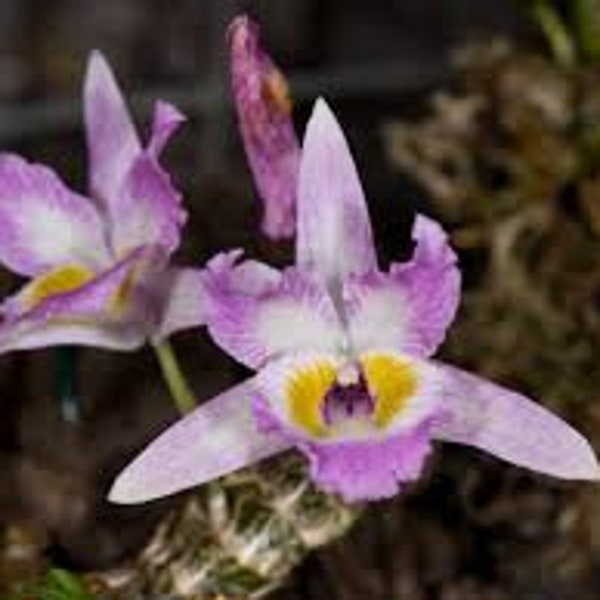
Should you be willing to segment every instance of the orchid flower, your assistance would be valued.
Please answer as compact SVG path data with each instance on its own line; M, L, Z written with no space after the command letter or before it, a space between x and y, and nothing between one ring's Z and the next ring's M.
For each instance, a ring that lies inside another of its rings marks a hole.
M202 314L195 305L199 282L196 271L169 268L169 256L178 246L185 213L181 207L181 197L158 162L163 147L185 117L165 101L156 104L152 134L147 145L142 147L115 79L106 61L97 51L89 59L84 91L85 122L89 155L89 198L70 190L51 169L11 154L0 154L0 262L14 272L32 280L1 305L0 352L64 344L87 345L123 350L137 348L151 336L157 338L199 323Z
M263 232L270 238L276 239L293 237L295 228L295 201L297 173L300 160L300 148L291 117L292 104L286 80L259 43L257 25L244 15L234 19L229 29L230 63L233 97L246 154L258 191L264 202Z
M294 446L309 459L311 478L323 489L340 495L348 501L389 497L420 475L434 439L471 445L520 466L565 479L599 479L599 465L587 441L569 425L528 398L431 358L455 315L460 295L460 271L443 229L431 219L418 215L413 230L415 249L411 260L383 270L378 265L364 194L341 127L324 101L319 99L306 130L298 179L296 264L282 272L251 260L240 262L239 251L213 258L206 275L208 329L216 343L238 361L257 372L253 377L208 402L161 435L127 467L114 484L110 498L123 504L144 501L206 482Z

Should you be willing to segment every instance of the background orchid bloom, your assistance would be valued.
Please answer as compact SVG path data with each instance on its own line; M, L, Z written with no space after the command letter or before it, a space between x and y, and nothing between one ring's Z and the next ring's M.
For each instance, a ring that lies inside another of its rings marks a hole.
M424 216L417 216L413 233L415 248L411 261L382 270L378 267L364 193L343 133L324 101L319 100L307 128L299 177L296 264L282 273L254 261L238 262L239 252L214 258L207 275L209 331L218 344L241 363L259 372L254 377L208 402L156 439L117 479L110 496L114 502L129 503L147 500L197 485L293 446L310 459L312 477L317 484L349 501L383 498L397 493L404 482L418 478L435 439L471 445L527 468L566 479L598 479L600 468L587 441L563 421L528 398L431 359L455 315L460 293L460 272L441 226Z
M0 155L0 262L16 273L32 279L24 288L3 303L0 327L0 352L64 344L89 345L117 349L132 349L142 344L149 335L161 336L201 321L200 310L190 310L198 296L198 274L192 270L176 270L168 267L169 255L178 247L185 214L181 207L181 197L158 162L159 155L166 142L184 118L175 108L163 102L156 103L151 139L143 148L114 77L106 61L97 51L89 59L84 91L85 123L88 143L91 199L71 191L52 170L14 155Z
M264 216L261 230L272 239L289 238L294 236L297 181L300 159L300 145L294 129L292 118L292 102L285 78L260 45L257 25L246 16L238 16L231 24L229 30L230 64L233 97L246 154L259 194L263 200Z

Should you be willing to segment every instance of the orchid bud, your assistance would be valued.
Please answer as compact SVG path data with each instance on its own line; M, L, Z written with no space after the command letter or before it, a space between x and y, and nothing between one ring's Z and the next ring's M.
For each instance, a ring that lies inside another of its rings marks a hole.
M300 145L294 129L292 118L292 103L286 79L260 45L257 25L244 15L233 20L229 30L230 64L234 102L245 150L258 192L264 203L262 229L267 236L273 239L290 238L295 234L295 203L300 154Z

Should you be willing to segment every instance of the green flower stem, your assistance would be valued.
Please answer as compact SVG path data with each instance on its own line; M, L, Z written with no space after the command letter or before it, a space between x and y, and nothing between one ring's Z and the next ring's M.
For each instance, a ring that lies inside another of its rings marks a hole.
M597 63L600 59L600 4L599 0L571 0L572 18L576 36L580 47L584 55L593 62Z
M182 414L186 414L196 407L196 400L182 371L171 345L166 339L153 345L154 350L161 368L162 374L173 400L179 410Z
M557 11L548 0L534 0L532 9L534 18L538 23L544 34L556 61L561 66L568 69L574 67L577 61L577 52L574 41L566 25Z
M61 346L54 349L54 354L55 364L54 369L55 387L56 395L60 404L60 409L62 417L66 422L74 424L81 420L82 406L81 399L78 393L78 372L80 353L80 349L73 346Z

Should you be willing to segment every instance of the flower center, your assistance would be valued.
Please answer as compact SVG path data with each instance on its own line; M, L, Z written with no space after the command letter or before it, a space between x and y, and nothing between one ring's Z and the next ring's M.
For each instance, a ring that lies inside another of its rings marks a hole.
M418 379L414 367L407 361L389 354L372 352L362 355L357 363L346 364L341 367L328 360L319 361L296 371L289 381L287 389L288 405L292 421L316 437L333 437L349 435L359 435L387 428L405 409L417 390Z

